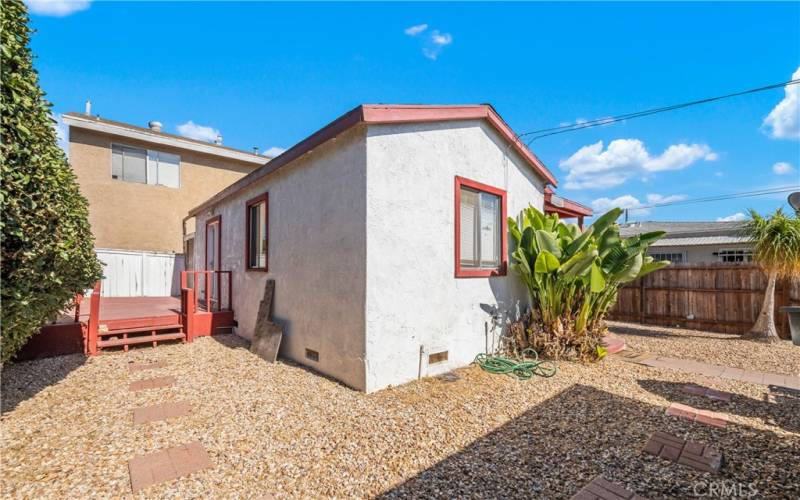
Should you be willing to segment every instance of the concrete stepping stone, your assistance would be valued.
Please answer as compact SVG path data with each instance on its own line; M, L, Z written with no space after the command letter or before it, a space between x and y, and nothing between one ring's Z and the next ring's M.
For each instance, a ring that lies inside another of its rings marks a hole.
M128 364L128 368L131 373L150 369L154 369L163 368L169 365L166 361L157 361L159 362L141 363L135 363L133 362Z
M133 457L128 463L132 491L135 493L152 485L179 478L207 468L214 468L204 447L197 440L187 444L169 448L153 453Z
M727 426L728 416L724 414L705 410L697 409L690 406L678 403L671 403L665 413L670 416L674 416L695 422L720 428L724 428Z
M686 441L667 433L659 431L651 435L643 450L647 453L679 464L688 466L704 472L718 474L723 464L723 455L711 446L696 442Z
M598 475L575 495L571 498L574 500L647 500L615 483L608 481L600 475Z
M163 377L159 377L141 380L130 383L129 390L132 392L137 392L142 390L163 388L172 386L176 382L176 378L173 376L165 376Z
M682 391L687 394L706 397L715 400L725 402L730 402L732 397L732 393L716 390L695 384L688 384L683 386Z
M654 356L637 362L653 367L703 375L763 385L775 385L800 390L800 377L788 375L743 369L712 364L691 360L676 358Z
M627 349L622 351L615 353L615 356L619 357L621 360L633 363L640 364L646 364L645 361L651 359L655 357L652 353L628 350Z
M134 425L180 417L188 415L191 410L191 404L184 402L176 403L165 403L137 408L133 410L133 419Z

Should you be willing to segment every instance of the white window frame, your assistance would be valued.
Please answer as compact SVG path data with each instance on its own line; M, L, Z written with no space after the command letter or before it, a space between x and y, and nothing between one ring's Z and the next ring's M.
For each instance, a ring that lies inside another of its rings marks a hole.
M752 262L752 257L753 251L749 248L726 248L722 249L719 249L716 253L719 262L724 263L748 263ZM738 261L734 260L730 261L725 260L724 257L729 256L734 256L741 255L737 252L740 252L743 257L743 261Z
M672 263L676 263L680 264L687 263L687 253L683 251L663 251L665 252L658 251L654 251L654 252L647 254L657 260L668 260ZM679 262L675 262L673 259L667 257L680 254L682 260Z
M109 151L109 174L113 180L117 180L123 182L127 182L135 184L142 184L154 186L159 186L172 189L180 189L182 185L182 159L179 154L171 153L164 151L140 147L118 142L112 142ZM113 151L115 146L145 151L145 182L141 183L113 177ZM155 173L155 179L151 179L151 158L154 154L157 158L161 153L177 157L178 161L177 164L178 168L177 177L178 182L176 187L159 183L158 164L156 164L154 169Z

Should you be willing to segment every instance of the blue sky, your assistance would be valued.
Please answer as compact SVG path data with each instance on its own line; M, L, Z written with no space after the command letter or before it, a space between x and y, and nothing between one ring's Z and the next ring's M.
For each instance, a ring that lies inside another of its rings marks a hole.
M359 103L491 103L518 133L661 106L789 80L800 66L800 3L759 4L509 3L320 4L104 2L79 1L32 4L33 46L42 85L57 112L82 111L85 99L91 98L94 112L108 118L142 125L157 118L167 131L209 138L220 132L226 145L246 149L287 148ZM599 209L615 204L632 207L654 201L690 198L800 184L800 85L698 107L536 140L530 146L559 178L559 194ZM767 212L785 204L785 194L631 212L639 220L714 220L743 212L750 207Z

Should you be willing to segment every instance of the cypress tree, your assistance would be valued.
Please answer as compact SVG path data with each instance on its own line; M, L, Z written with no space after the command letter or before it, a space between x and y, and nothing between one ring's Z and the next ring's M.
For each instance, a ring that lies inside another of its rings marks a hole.
M9 360L42 325L70 306L75 294L91 287L101 275L101 268L93 249L94 242L89 223L87 201L80 193L77 181L64 153L58 146L50 105L40 88L29 45L31 32L27 10L22 0L3 0L0 12L0 37L1 49L0 74L2 90L0 97L1 130L0 161L2 165L2 182L0 186L2 266L2 281L0 288L2 331L2 362Z

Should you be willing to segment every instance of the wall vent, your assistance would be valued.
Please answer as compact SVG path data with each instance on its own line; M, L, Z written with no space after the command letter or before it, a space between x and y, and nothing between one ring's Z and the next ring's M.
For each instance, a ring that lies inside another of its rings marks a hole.
M428 359L428 364L430 365L447 361L448 359L448 351L443 351L429 354Z
M310 360L313 361L318 362L319 360L319 354L317 351L306 348L305 351L305 357Z

